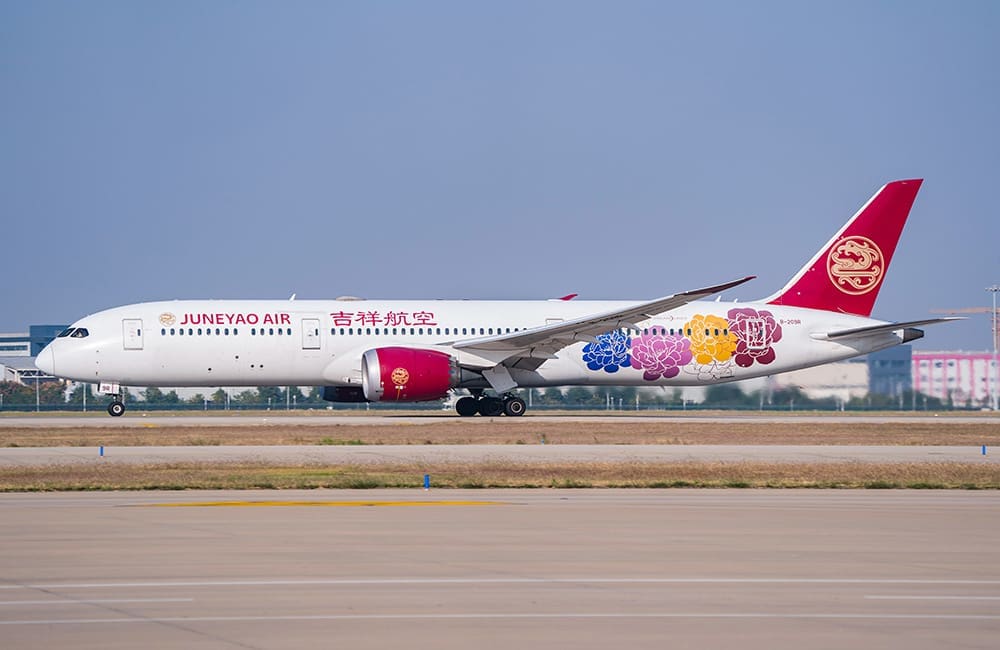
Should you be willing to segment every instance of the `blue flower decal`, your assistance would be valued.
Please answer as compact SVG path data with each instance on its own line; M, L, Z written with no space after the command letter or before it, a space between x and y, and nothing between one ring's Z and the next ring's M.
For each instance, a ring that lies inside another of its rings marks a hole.
M608 333L599 335L596 342L587 344L583 349L582 359L590 370L597 371L602 369L608 373L615 373L622 367L631 367L630 349L631 338L621 330L615 330Z

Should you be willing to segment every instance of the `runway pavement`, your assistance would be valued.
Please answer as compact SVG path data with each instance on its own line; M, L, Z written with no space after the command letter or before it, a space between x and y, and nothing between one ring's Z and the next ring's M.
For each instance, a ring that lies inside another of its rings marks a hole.
M245 415L234 412L211 415L168 415L131 412L123 417L113 418L102 412L87 414L48 416L21 415L0 417L0 429L7 427L97 427L105 428L155 426L237 426L296 425L328 426L341 425L430 425L460 418L449 411L433 411L422 414L368 414L357 412L350 414L333 414L321 411L304 414L280 412L267 415ZM754 412L735 412L723 414L689 415L683 412L648 411L637 414L616 413L607 415L590 413L578 415L553 414L537 411L520 418L499 417L495 418L474 417L460 419L463 423L473 426L479 423L501 421L511 427L526 426L539 421L564 422L643 422L669 420L688 422L719 423L732 421L766 423L794 422L805 423L883 423L887 422L916 423L984 423L1000 421L1000 416L992 414L970 415L900 414L861 415L832 413L823 415L765 414Z
M481 462L525 464L591 462L677 462L690 461L713 462L841 463L846 462L879 463L912 463L967 462L997 464L1000 460L1000 450L983 454L980 446L745 445L531 445L366 445L210 446L66 447L0 448L0 468L22 466L67 465L243 462L261 462L275 464L345 464Z
M0 647L9 648L509 648L910 648L995 648L1000 628L1000 495L994 492L629 490L318 491L13 494L0 496L3 552L0 556Z

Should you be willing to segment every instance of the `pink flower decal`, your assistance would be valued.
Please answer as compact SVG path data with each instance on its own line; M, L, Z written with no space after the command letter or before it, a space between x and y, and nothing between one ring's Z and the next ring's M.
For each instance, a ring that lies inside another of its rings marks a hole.
M689 340L681 336L669 335L648 334L632 338L632 367L644 370L643 379L651 381L661 378L671 378L679 374L679 369L692 361L692 354Z
M737 336L737 345L734 357L736 364L742 367L750 367L755 361L762 364L769 364L775 360L776 355L772 345L781 340L782 330L780 326L775 320L771 312L764 310L760 311L750 308L729 309L728 318L730 331Z

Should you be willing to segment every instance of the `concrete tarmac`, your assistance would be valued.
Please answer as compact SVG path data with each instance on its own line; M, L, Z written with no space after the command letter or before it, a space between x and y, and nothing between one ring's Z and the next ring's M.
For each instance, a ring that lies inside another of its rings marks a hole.
M1000 628L1000 495L994 492L880 491L618 490L320 491L13 494L0 496L3 551L0 555L0 648L436 648L761 648L995 648Z
M212 415L169 415L132 412L115 419L100 411L95 413L57 416L37 415L21 415L0 417L0 429L7 427L93 427L104 428L156 426L247 426L292 425L328 426L343 425L429 425L459 419L452 411L431 411L421 414L384 412L377 414L358 412L340 414L321 411L304 413L300 411L285 412L279 411L266 415L244 415L237 412L218 412ZM824 415L768 414L753 412L735 412L723 414L693 415L675 411L648 411L632 414L621 412L610 414L587 413L578 415L547 414L543 411L536 411L519 418L500 417L496 418L473 417L460 419L471 427L479 423L501 421L512 427L530 427L533 422L626 422L675 421L709 423L747 422L766 423L796 422L805 424L830 423L950 423L994 423L1000 421L997 414L965 415L944 415L911 413L868 415L840 414L832 413Z
M355 464L370 465L386 463L503 463L526 464L594 462L690 462L842 463L847 462L878 463L916 463L969 462L994 464L1000 462L1000 453L988 449L984 456L980 446L749 445L532 445L309 445L275 446L167 446L103 447L103 456L100 447L66 447L0 448L0 467L55 465L138 464L255 462L275 464Z

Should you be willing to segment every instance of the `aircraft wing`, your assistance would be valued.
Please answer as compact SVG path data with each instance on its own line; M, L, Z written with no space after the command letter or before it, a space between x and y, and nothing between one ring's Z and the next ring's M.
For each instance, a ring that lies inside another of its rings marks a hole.
M635 323L702 298L740 285L756 277L749 276L737 280L714 286L684 292L633 305L622 309L554 323L505 335L459 341L452 344L453 348L479 354L488 359L497 359L506 366L534 370L548 359L552 359L557 351L581 341L593 342L597 335L622 327L636 328Z
M944 317L895 323L891 323L855 328L823 333L815 336L815 338L821 338L827 340L835 340L849 338L857 338L877 335L885 333L928 325L960 320L965 320L960 317Z

